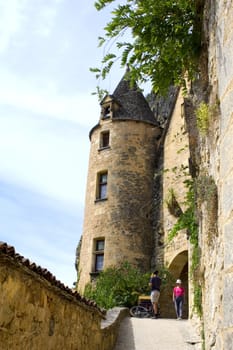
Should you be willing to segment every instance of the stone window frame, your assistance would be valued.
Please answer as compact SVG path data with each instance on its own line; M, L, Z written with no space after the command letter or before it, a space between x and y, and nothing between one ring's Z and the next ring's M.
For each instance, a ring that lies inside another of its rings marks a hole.
M111 103L110 103L106 104L106 105L102 107L102 119L107 119L111 118Z
M105 242L105 238L103 237L98 237L93 240L93 272L90 273L91 276L94 277L97 275L102 271L103 271L104 265L104 256ZM99 266L99 263L101 263L101 267L97 267Z
M110 147L110 130L105 130L100 133L99 148L100 151L105 149L109 149Z
M106 170L104 170L97 173L96 190L96 198L95 202L97 202L107 200L107 196L108 178L108 171Z

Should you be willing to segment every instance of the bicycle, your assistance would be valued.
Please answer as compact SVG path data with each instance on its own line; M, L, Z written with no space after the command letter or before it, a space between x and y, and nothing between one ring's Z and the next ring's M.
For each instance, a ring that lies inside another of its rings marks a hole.
M139 305L137 305L130 308L130 314L132 317L143 318L149 318L154 316L153 310L151 309L148 310L147 308Z
M132 317L143 318L153 318L155 317L152 305L150 300L150 296L144 295L142 295L138 297L138 305L136 305L130 308L130 314ZM160 314L160 310L158 310L158 315Z

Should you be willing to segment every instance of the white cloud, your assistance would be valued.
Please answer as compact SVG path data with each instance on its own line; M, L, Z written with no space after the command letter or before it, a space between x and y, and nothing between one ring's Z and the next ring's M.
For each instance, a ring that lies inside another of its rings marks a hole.
M23 80L15 75L6 70L0 70L1 81L0 82L0 104L13 106L26 111L53 117L58 119L76 122L79 124L87 126L93 126L97 121L99 117L99 106L96 97L90 95L90 93L77 94L73 93L68 96L60 94L57 87L56 82L51 80L43 81L27 79Z
M79 203L84 203L85 189L89 147L88 128L83 128L76 123L59 120L51 118L42 118L36 115L15 115L14 111L6 108L3 114L0 118L1 129L0 130L0 152L1 174L15 182L27 184L27 186L61 199Z
M50 3L46 2L46 3L43 7L39 7L39 11L37 13L37 21L36 26L37 26L35 30L37 34L38 34L45 37L49 36L52 31L53 30L57 14L59 9L57 5L62 2L58 0L50 0Z
M0 149L1 179L11 181L10 189L4 181L0 187L0 234L9 244L13 244L19 253L48 268L61 279L74 280L74 252L81 232L82 210L84 203L88 158L90 142L88 136L89 130L98 122L100 109L96 96L90 96L97 83L93 75L89 71L89 67L97 65L102 57L101 50L97 50L97 37L102 33L101 29L106 22L106 17L103 13L95 11L93 2L57 0L0 0ZM124 72L117 70L116 75L112 74L101 87L107 86L112 93ZM38 195L27 195L27 189ZM57 204L49 202L52 198ZM61 209L53 211L54 206ZM24 188L19 190L16 186ZM64 218L58 222L59 217Z
M23 14L23 10L27 2L27 0L0 0L0 53L4 53L8 48L10 44L12 38L20 29L23 22L24 17Z
M9 48L10 44L14 41L17 46L20 46L20 40L24 42L26 34L25 30L29 31L29 28L26 29L26 25L31 26L30 30L34 30L34 32L40 36L47 37L53 30L57 15L59 10L59 6L63 0L52 0L48 1L40 0L39 1L35 0L0 0L0 54L4 53ZM17 40L13 40L17 38Z
M76 273L74 265L75 257L75 250L79 240L81 231L82 211L78 205L74 207L66 202L55 200L51 197L32 191L25 187L3 180L0 176L0 205L1 209L0 214L0 240L14 246L17 252L44 268L46 268L64 283L72 287L72 283L76 280Z

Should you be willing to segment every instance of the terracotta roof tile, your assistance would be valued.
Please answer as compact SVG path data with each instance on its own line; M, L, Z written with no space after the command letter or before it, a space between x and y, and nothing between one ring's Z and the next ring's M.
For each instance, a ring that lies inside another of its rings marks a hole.
M86 299L86 298L82 296L76 291L74 291L68 287L64 285L61 281L57 280L55 276L45 268L43 268L35 263L15 252L15 247L11 246L4 242L0 242L0 254L3 254L13 259L22 265L28 268L32 271L41 276L48 281L53 285L57 286L61 291L64 291L73 296L76 300L80 301L89 306L93 306L94 307L104 315L105 315L106 311L102 309L100 309L94 301Z

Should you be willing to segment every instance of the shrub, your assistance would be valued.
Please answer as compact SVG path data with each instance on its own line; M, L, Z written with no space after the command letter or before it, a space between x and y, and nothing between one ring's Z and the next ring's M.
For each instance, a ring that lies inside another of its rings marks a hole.
M178 218L182 215L182 210L176 198L176 196L174 191L171 187L168 191L168 193L167 197L165 201L169 211L171 215L172 215Z
M209 107L206 103L202 102L201 102L197 110L196 109L197 125L199 130L202 135L206 135L207 131L208 131L210 115Z
M104 308L109 309L115 306L121 306L130 307L136 304L139 294L149 293L149 288L148 284L150 273L143 274L137 269L127 262L123 262L123 263L116 267L117 266L110 267L105 270L101 272L97 279L95 284L90 283L85 286L84 296L95 301L99 306Z

